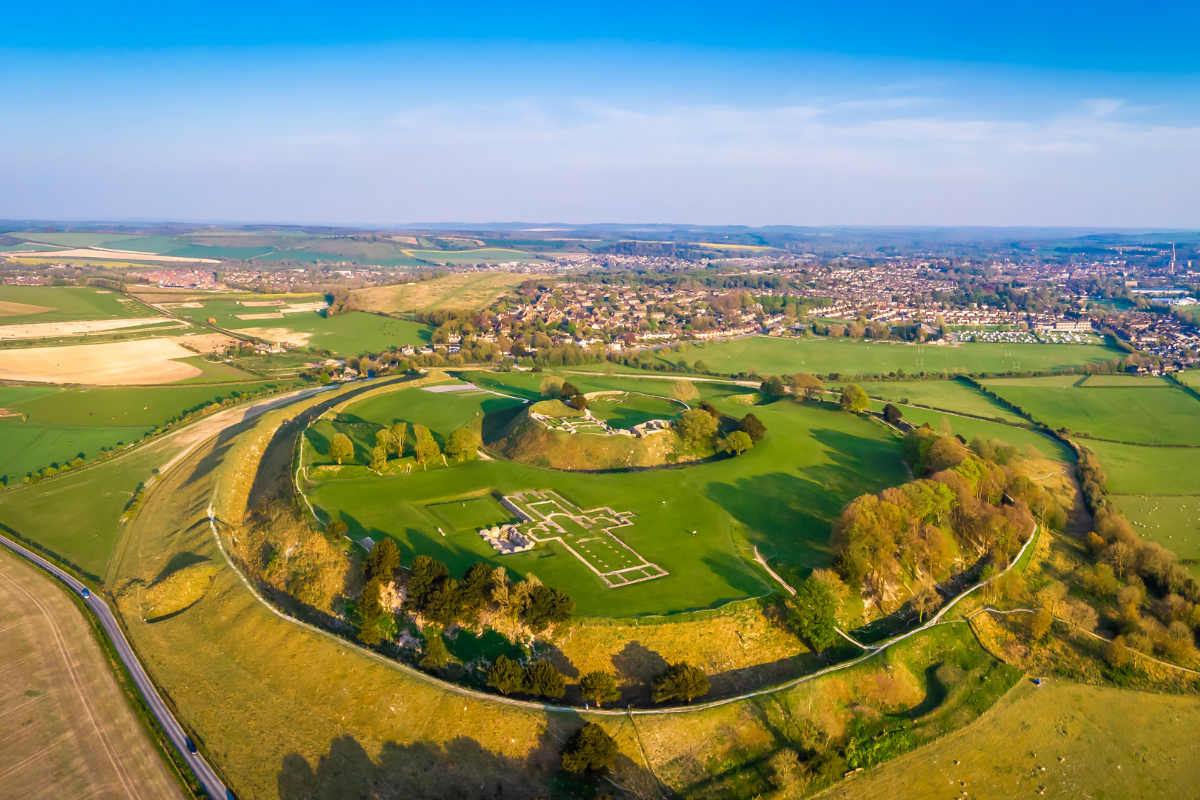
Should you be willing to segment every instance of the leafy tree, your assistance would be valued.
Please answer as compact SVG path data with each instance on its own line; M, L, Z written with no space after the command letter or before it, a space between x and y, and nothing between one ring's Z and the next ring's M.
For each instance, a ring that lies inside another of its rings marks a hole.
M581 411L586 410L588 406L588 399L582 394L577 394L570 398L570 404L575 408Z
M449 571L445 564L425 555L418 555L414 559L408 585L408 600L416 609L421 609L426 596L439 581L449 578Z
M414 425L413 428L417 460L424 467L441 455L441 450L429 429L422 425Z
M555 699L561 698L565 692L565 679L549 662L544 660L534 662L525 669L524 680L524 686L527 693Z
M332 440L329 449L329 456L335 459L339 465L346 459L352 458L354 454L353 444L347 435L343 433L336 433Z
M699 372L708 372L708 366L706 362L702 360L697 360L694 365L695 370Z
M1034 642L1041 642L1050 631L1053 621L1053 617L1050 611L1044 607L1040 607L1033 614L1030 624L1030 639Z
M753 442L748 434L739 430L731 433L725 440L725 449L729 452L739 455L746 450L753 446Z
M800 585L795 596L788 601L788 620L793 630L804 639L818 652L824 651L836 642L836 618L839 602L828 584L810 577Z
M581 676L580 687L583 699L594 703L597 707L601 707L603 703L615 701L620 698L621 694L617 686L616 679L610 673L603 671L594 671Z
M565 746L562 757L563 768L570 772L579 773L587 771L598 771L612 766L618 753L617 742L597 723L588 723L576 732Z
M382 601L382 592L385 581L377 577L367 582L356 603L356 609L361 620L359 639L369 646L378 645L384 638L385 629L389 623L390 610L385 608Z
M895 425L901 421L903 414L895 405L889 403L885 405L883 412L884 418L890 424Z
M760 391L771 396L780 396L785 394L785 388L782 379L776 375L772 375L763 381L760 386Z
M863 390L855 384L849 384L842 388L840 403L842 410L851 413L861 413L869 409L870 405L869 399Z
M386 468L387 460L387 453L385 448L377 446L372 450L372 459L369 466L371 470L379 472Z
M382 448L385 454L393 449L391 440L393 435L389 429L384 428L376 432L376 449Z
M566 400L582 393L575 385L569 382L564 382L561 386L559 392L560 399Z
M767 432L766 426L752 413L748 413L740 422L739 429L750 436L752 442L757 443L763 440Z
M699 393L693 381L678 380L673 383L670 392L671 398L689 405L699 397Z
M447 626L456 621L462 608L458 581L451 579L444 579L436 583L424 596L421 607L422 614L430 620L440 625Z
M505 695L522 690L524 685L524 671L520 664L501 654L492 665L488 674L487 685L493 687Z
M818 394L824 390L824 385L820 379L813 375L806 373L797 373L791 377L791 383L795 397L810 401L817 398Z
M470 460L474 458L476 453L475 437L465 428L461 428L452 432L447 439L445 451L447 455L460 461Z
M562 393L563 379L558 376L548 376L542 379L539 389L541 395L545 397L561 397Z
M335 519L330 522L325 531L326 538L332 542L338 542L348 531L348 524L340 519Z
M389 448L390 452L398 456L403 456L407 434L407 423L403 422L397 422L391 427L390 432Z
M531 591L527 608L525 610L524 621L535 633L546 629L549 625L565 622L570 619L575 607L575 601L564 592L540 584Z
M428 670L442 669L450 662L450 654L444 643L443 637L440 631L432 631L427 637L423 656L419 663L422 668Z
M467 571L460 587L460 597L464 605L469 608L479 608L490 599L491 589L493 582L493 571L485 562L475 562Z
M680 436L688 447L698 447L702 444L708 442L716 432L717 428L716 421L708 414L698 409L691 409L684 412L677 424Z
M1105 643L1102 649L1102 657L1109 666L1116 668L1126 667L1131 664L1133 660L1133 656L1126 644L1125 640L1123 636L1118 635L1113 639Z
M363 566L365 575L368 580L380 578L386 581L391 581L395 570L401 566L401 555L395 542L390 538L384 538L372 548L365 558Z
M656 704L667 700L676 699L688 702L707 693L711 687L703 669L692 666L685 661L669 667L665 673L655 678L652 684L652 699Z
M714 418L719 424L723 414L714 406L706 401L701 403L697 406L700 410L704 411Z

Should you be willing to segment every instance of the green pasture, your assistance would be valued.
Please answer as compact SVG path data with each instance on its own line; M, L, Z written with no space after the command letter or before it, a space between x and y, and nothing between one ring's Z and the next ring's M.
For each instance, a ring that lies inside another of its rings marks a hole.
M756 544L778 570L794 579L830 562L829 534L832 523L849 499L905 480L897 438L879 423L835 411L834 406L781 401L753 409L770 431L765 440L744 455L685 468L598 474L564 472L499 461L476 461L453 467L378 477L337 478L316 484L308 496L324 519L337 516L351 525L351 537L392 535L401 545L407 560L416 552L436 556L460 573L478 559L505 565L515 573L535 572L545 583L569 590L584 615L621 617L687 611L765 593L771 589L762 571L750 559L750 544ZM473 532L441 537L435 529L446 525L429 510L429 505L528 490L553 490L584 510L604 506L637 514L633 526L621 529L620 536L644 558L671 573L664 578L610 590L564 548L552 542L525 553L499 557ZM447 396L408 390L365 400L346 409L345 415L390 421L389 404L414 422L447 428L461 424L465 415L439 420ZM742 416L750 409L713 395L719 409Z
M649 377L640 372L631 375L617 374L612 376L596 373L576 373L565 371L556 373L548 372L544 373L518 372L505 373L465 372L463 378L479 386L537 401L543 399L540 390L541 382L550 375L557 375L586 393L598 391L632 391L659 397L668 397L677 378L670 376ZM749 393L752 389L729 383L695 381L694 384L699 393L699 401L709 401ZM743 410L737 416L743 416L747 412Z
M1083 388L1124 387L1129 388L1154 388L1169 387L1174 385L1164 377L1112 374L1098 374L1088 376L1084 382L1078 385Z
M423 345L432 339L432 328L413 322L362 312L355 312L327 317L319 312L285 314L280 318L241 320L238 316L273 312L275 307L245 306L229 299L206 302L201 308L172 309L176 313L201 322L214 318L218 327L255 334L255 329L284 328L294 332L310 334L307 346L322 348L342 356L360 355L406 345Z
M1175 448L1113 443L1100 441L1079 440L1081 444L1096 453L1108 477L1108 487L1111 492L1119 494L1159 494L1200 495L1200 471L1196 468L1200 460L1200 448Z
M1181 383L1192 388L1200 389L1200 369L1193 369L1187 371L1176 373L1175 378Z
M796 339L756 336L727 341L684 346L682 352L655 350L651 356L659 361L674 363L685 360L693 367L698 359L710 370L730 374L756 370L760 375L805 372L824 375L835 373L846 375L886 374L903 370L909 374L951 372L1002 372L1012 370L1050 370L1103 362L1124 356L1123 352L1105 346L1079 345L966 343L958 346L915 345L854 340Z
M969 384L955 380L932 380L926 381L890 382L886 383L866 382L859 384L869 397L893 403L914 404L990 418L998 418L1012 422L1026 422L1020 416L1010 411ZM830 389L839 390L841 385L831 385Z
M261 380L260 376L237 368L237 366L229 363L211 361L202 356L195 356L176 360L196 367L202 371L201 375L175 382L171 385L224 383L253 381Z
M1031 429L926 409L905 406L900 408L904 420L915 425L929 424L934 430L940 430L943 424L949 424L952 433L963 436L969 443L977 434L986 440L999 440L1022 449L1030 445L1035 446L1045 457L1064 462L1071 462L1075 460L1070 449L1055 439ZM881 412L885 404L879 401L872 401L872 410Z
M1002 397L1025 409L1039 421L1056 428L1066 427L1074 433L1086 432L1093 437L1127 442L1157 444L1200 444L1200 401L1185 391L1163 383L1142 388L1129 388L1122 386L1104 386L1089 388L1090 380L1077 388L1053 388L1037 386L1014 386L1003 380L988 381L987 386Z
M70 462L81 456L87 461L95 460L100 450L138 441L154 429L148 426L107 426L24 423L16 419L0 419L0 440L5 445L0 451L0 477L5 485L11 486L20 483L23 477L53 464Z
M28 423L51 425L116 426L155 427L207 404L237 395L291 386L293 381L262 381L220 386L179 386L175 385L136 387L82 387L42 389L27 392L25 387L0 387L0 406L25 415Z
M46 307L54 310L30 314L0 317L0 325L87 320L139 318L156 316L160 313L121 294L108 290L91 287L0 286L0 302L11 302Z
M1173 551L1183 560L1200 560L1200 495L1165 496L1161 495L1117 495L1112 499L1144 540L1156 542L1165 548ZM1194 563L1184 565L1195 576L1200 575L1200 566Z
M161 448L153 445L104 464L33 485L0 494L0 522L102 580L123 529L119 519L138 488L168 457Z
M453 531L475 533L481 528L498 526L519 521L492 496L486 496L457 501L434 503L426 506L425 510L432 515L444 521Z

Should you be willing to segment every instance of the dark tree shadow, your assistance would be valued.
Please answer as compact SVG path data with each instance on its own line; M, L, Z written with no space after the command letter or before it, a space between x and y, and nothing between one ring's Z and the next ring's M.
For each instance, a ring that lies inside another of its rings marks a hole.
M643 705L650 701L650 686L653 679L665 672L669 666L668 662L658 653L635 641L627 643L621 651L610 658L622 682L622 696L617 705L631 703Z
M535 798L593 797L598 793L613 794L613 787L651 787L652 776L623 756L612 770L600 775L574 776L561 770L561 751L564 744L585 722L576 714L551 714L532 748L519 758L490 751L468 736L460 736L446 743L420 741L409 744L385 742L377 758L372 758L354 737L346 735L333 740L329 752L312 764L296 752L285 757L276 778L280 800L523 800Z

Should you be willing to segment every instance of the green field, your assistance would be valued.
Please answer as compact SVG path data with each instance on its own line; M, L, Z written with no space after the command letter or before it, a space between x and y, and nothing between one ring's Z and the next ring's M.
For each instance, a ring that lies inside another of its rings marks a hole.
M1144 540L1155 542L1177 554L1181 560L1200 561L1200 495L1113 495L1112 499ZM1184 565L1194 576L1200 576L1200 565L1194 563Z
M14 232L7 234L28 241L48 244L63 247L86 247L100 245L119 240L126 241L130 239L130 234L114 233L70 232L45 233L39 232Z
M685 345L682 352L654 351L653 357L659 361L677 363L682 359L693 365L700 359L709 370L730 374L757 370L760 375L805 372L823 375L838 373L843 375L882 374L903 370L910 374L960 371L971 373L1015 370L1048 370L1104 362L1121 357L1124 353L1106 346L1030 344L963 344L956 347L928 345L920 347L898 343L876 343L857 341L785 339L758 336L702 345Z
M401 543L406 559L415 551L445 560L457 573L481 558L506 566L517 573L534 572L547 584L569 588L585 616L634 616L702 608L769 591L764 574L748 557L750 544L757 544L778 571L794 576L830 562L829 534L832 521L851 498L904 480L897 439L879 424L824 407L783 401L752 409L771 431L763 442L742 456L685 468L629 473L589 474L557 471L498 461L482 461L406 474L329 479L316 485L308 496L324 517L337 516L349 523L352 537L391 535ZM611 590L554 541L528 552L499 557L473 531L443 538L435 529L446 526L428 510L431 504L457 502L496 493L507 495L530 490L553 490L583 510L604 506L636 514L631 527L621 528L621 538L647 560L670 572L668 577ZM374 397L348 407L341 416L362 428L354 437L360 445L371 444L378 425L399 417L429 425L439 433L475 418L481 400L465 396L456 400L415 389ZM714 393L709 395L718 408L740 416L751 410ZM671 383L600 378L596 382L636 388L655 383L667 392ZM539 375L503 376L504 382L535 384ZM329 434L319 426L310 438L319 452Z
M280 329L309 336L295 336L296 343L304 339L308 346L322 348L342 356L361 355L368 352L378 352L407 344L421 345L431 340L431 328L417 323L361 312L354 312L328 317L318 312L285 314L280 318L241 320L238 316L273 312L275 307L244 306L230 300L207 301L202 308L174 308L175 313L199 321L214 318L218 327L244 332L274 340L284 338L286 334L264 333L268 330Z
M0 476L12 485L31 472L81 456L87 461L94 460L100 450L137 441L167 422L215 401L241 394L285 387L293 382L280 380L215 386L96 387L74 388L0 386L0 408L25 416L0 419L0 439L5 445L0 451Z
M36 485L0 493L0 521L89 573L103 579L123 529L119 519L140 484L151 476L153 470L168 460L168 446L150 445L101 465Z
M963 436L969 443L977 434L986 440L999 440L1022 449L1031 445L1035 447L1046 457L1063 462L1073 462L1074 458L1069 448L1051 437L1030 429L925 409L909 407L901 407L903 419L912 424L919 425L927 423L935 430L940 430L944 421L949 424L953 433ZM882 411L884 404L874 400L871 410Z
M1093 437L1126 442L1157 444L1200 444L1200 401L1185 391L1162 383L1144 388L1127 388L1123 386L1102 386L1090 389L1091 379L1079 387L1065 388L1011 384L1003 380L990 381L985 384L1002 397L1023 408L1038 420L1056 428L1066 427L1075 433L1087 432Z
M139 318L156 316L160 313L121 294L108 290L89 287L49 287L0 285L0 303L18 303L48 308L53 310L28 314L0 315L0 325L87 320Z
M1200 471L1196 468L1200 457L1200 449L1144 446L1097 441L1080 440L1082 445L1096 452L1107 474L1110 492L1120 494L1163 494L1200 495Z
M1175 373L1175 378L1185 385L1193 388L1200 389L1200 370L1194 369L1183 372Z
M895 403L916 404L978 416L1004 419L1012 422L1025 423L1024 419L993 400L972 386L958 380L933 380L890 383L864 382L860 387L872 398ZM839 390L840 385L832 385L830 389Z

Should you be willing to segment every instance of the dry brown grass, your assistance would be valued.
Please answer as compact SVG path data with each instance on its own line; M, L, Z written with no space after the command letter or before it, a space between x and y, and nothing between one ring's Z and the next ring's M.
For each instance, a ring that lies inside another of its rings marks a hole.
M6 677L0 684L0 795L13 798L68 797L159 799L181 797L181 793L122 694L83 615L52 580L4 550L0 559L0 671Z
M89 384L94 385L132 385L169 383L202 375L200 368L176 360L195 355L168 338L150 338L138 340L85 345L0 350L0 379L36 382Z
M511 273L458 273L428 281L405 285L377 287L355 291L365 310L387 313L409 311L432 311L448 309L467 310L483 309L530 277L526 275Z

